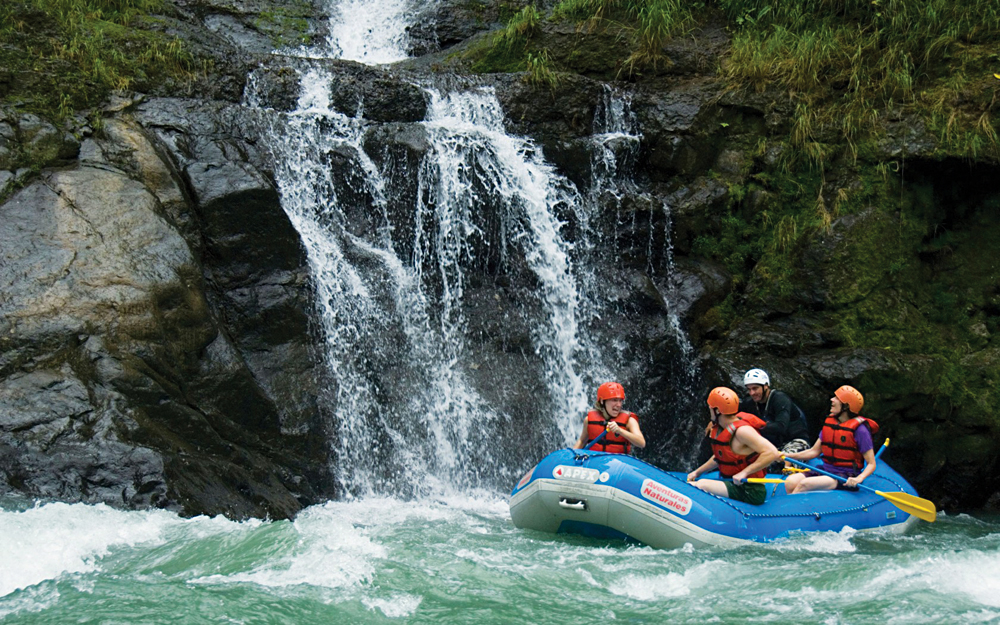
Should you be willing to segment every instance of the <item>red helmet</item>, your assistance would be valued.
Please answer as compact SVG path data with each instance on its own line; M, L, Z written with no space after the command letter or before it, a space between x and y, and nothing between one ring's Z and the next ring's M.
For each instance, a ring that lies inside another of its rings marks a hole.
M851 412L856 414L860 412L864 404L864 399L862 394L852 386L844 385L839 388L835 391L835 395L842 403L846 404Z
M598 401L603 401L615 398L624 400L625 396L624 389L622 385L616 382L607 382L601 385L600 385L597 391L597 397Z
M736 414L739 410L739 399L736 393L731 389L724 387L716 387L710 393L707 400L708 405L719 410L722 415L731 415Z

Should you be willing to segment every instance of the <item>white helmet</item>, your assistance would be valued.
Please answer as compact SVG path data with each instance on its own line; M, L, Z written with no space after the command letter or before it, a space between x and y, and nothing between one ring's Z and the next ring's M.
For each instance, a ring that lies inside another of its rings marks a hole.
M769 385L770 381L767 373L761 369L751 369L744 374L744 386L752 384Z

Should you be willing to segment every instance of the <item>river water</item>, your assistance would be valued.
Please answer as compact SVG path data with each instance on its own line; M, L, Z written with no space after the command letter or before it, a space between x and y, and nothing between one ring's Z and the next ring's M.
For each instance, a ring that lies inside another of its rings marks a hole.
M611 621L633 623L1000 623L1000 517L942 516L936 524L920 523L907 534L841 532L795 536L781 542L732 550L704 549L655 550L641 546L518 530L510 522L506 496L483 492L415 501L376 497L311 506L293 521L231 521L220 517L184 519L165 511L123 512L100 506L54 503L27 507L8 500L0 513L0 619L3 623L477 623L583 623Z

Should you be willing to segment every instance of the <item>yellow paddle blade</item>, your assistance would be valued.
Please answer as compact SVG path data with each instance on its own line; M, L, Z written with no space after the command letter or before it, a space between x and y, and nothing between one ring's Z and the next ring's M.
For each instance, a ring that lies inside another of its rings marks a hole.
M934 503L926 499L921 498L902 492L884 492L875 490L875 492L889 501L901 510L928 522L932 522L936 521L936 507Z
M809 471L809 469L798 468L790 467L786 467L782 469L782 473L801 473Z
M780 483L783 484L785 480L776 478L748 478L746 481L750 483L778 484Z

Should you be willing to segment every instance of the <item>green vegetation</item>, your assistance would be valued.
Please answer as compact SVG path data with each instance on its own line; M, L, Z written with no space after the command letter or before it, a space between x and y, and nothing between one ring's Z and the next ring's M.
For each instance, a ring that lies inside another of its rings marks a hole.
M256 28L262 32L269 33L273 45L277 48L288 46L295 46L309 44L310 36L308 32L309 26L307 19L313 9L310 4L297 0L284 7L276 7L270 10L261 12L254 22Z
M732 52L722 71L735 85L750 85L759 91L776 88L786 91L797 104L792 139L799 145L838 133L857 151L857 143L878 132L886 114L901 107L917 107L927 115L929 126L938 131L945 152L974 158L990 150L997 157L997 134L989 112L995 105L991 71L998 58L997 42L1000 37L1000 5L990 0L848 0L836 3L818 0L778 4L767 0L717 0L720 7L733 26ZM963 114L958 105L977 111Z
M5 68L6 76L0 78L0 97L52 118L98 104L111 90L142 89L167 81L188 81L198 69L197 63L179 39L155 30L157 15L163 15L173 7L162 0L8 0L0 6L0 67Z
M528 53L527 58L527 81L531 84L537 86L546 86L553 90L558 85L559 81L558 74L553 70L549 54L547 50L543 50L537 54Z
M552 11L552 20L568 19L582 24L585 29L590 30L616 25L622 26L630 32L630 51L624 62L624 68L631 72L646 68L653 68L670 63L663 50L664 46L672 37L688 32L695 24L692 6L704 6L700 3L685 2L681 0L562 0Z
M527 5L508 20L507 25L481 46L470 53L475 59L472 67L473 71L482 73L497 72L516 72L529 70L529 57L532 53L532 49L529 45L530 39L538 32L541 18L540 14L534 5Z
M688 32L696 24L691 6L703 7L704 3L688 3L681 0L562 0L547 16L543 16L534 4L528 5L508 19L507 25L496 34L489 43L470 51L473 61L473 71L484 73L499 72L528 71L533 75L528 81L536 84L538 59L544 57L548 71L574 71L574 60L581 54L579 50L573 52L561 63L556 63L543 45L541 35L543 21L554 22L567 21L577 24L582 38L595 32L612 33L615 41L626 41L624 46L618 46L604 62L618 63L618 70L631 74L646 69L656 69L671 64L664 52L664 46L671 38ZM540 84L551 84L546 79Z

